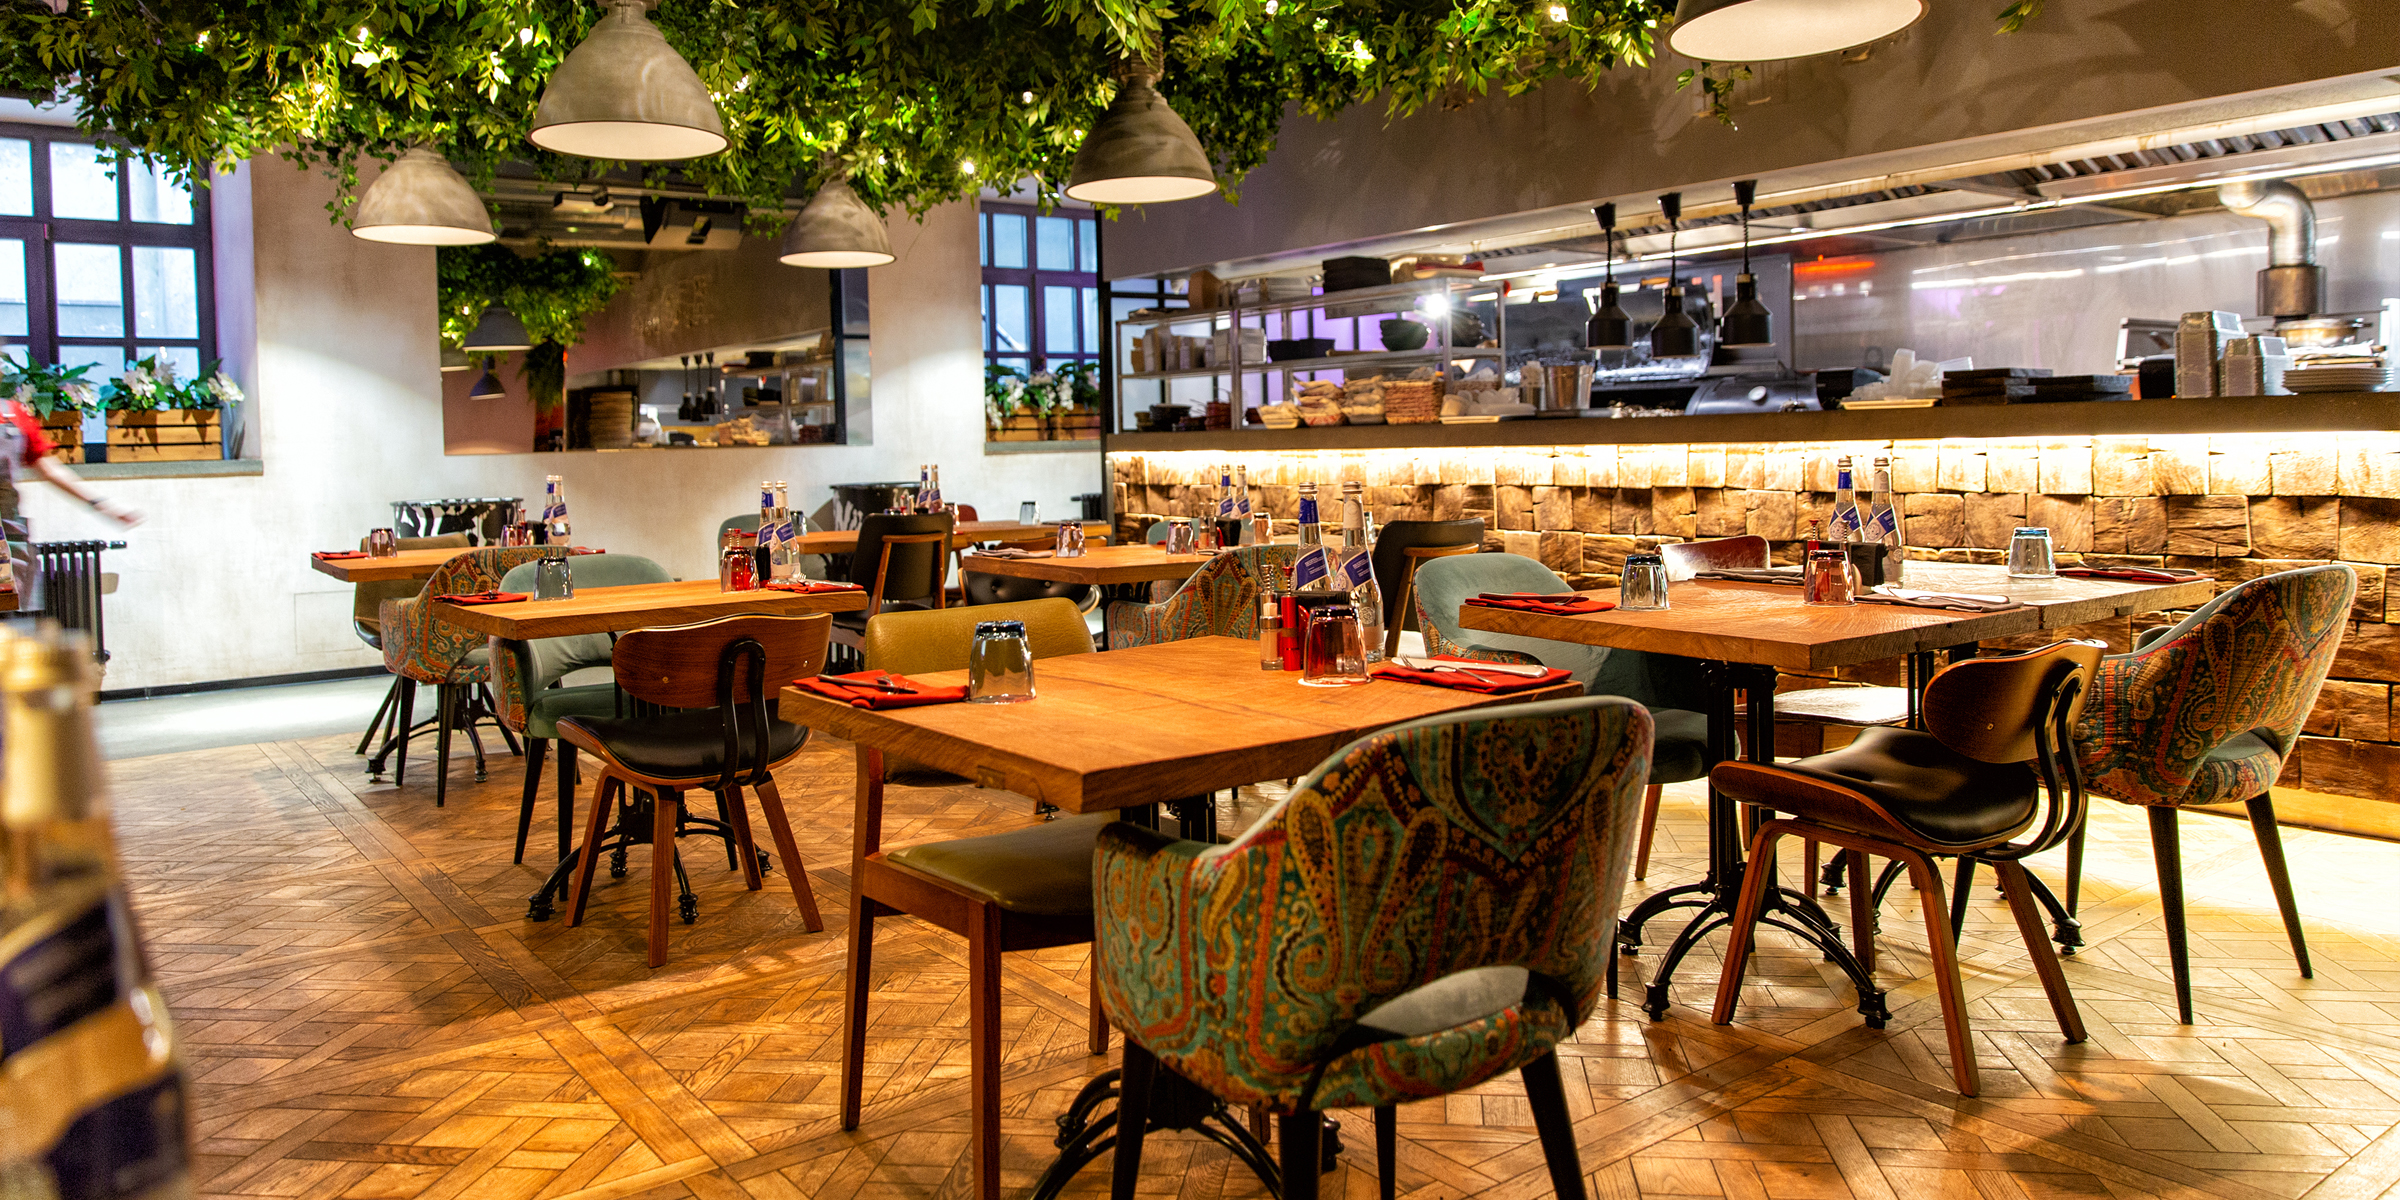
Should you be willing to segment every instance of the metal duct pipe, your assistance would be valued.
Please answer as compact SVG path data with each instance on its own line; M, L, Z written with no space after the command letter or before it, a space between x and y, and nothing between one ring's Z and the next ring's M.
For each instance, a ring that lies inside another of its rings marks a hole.
M2324 308L2324 274L2317 262L2314 205L2300 189L2286 181L2229 182L2218 189L2218 199L2229 211L2268 222L2270 233L2270 265L2258 275L2258 313L2263 316L2303 318Z

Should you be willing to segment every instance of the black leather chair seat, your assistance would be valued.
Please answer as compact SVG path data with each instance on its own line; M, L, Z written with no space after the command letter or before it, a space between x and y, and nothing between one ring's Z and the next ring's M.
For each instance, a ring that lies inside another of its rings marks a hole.
M833 627L863 634L869 615L864 609L831 613ZM911 611L931 608L930 601L887 601L881 605L880 612Z
M1092 873L1097 834L1112 818L1106 813L1065 818L996 835L919 844L888 851L885 859L930 874L982 896L1002 909L1037 916L1089 915L1094 911Z
M718 710L698 710L645 717L568 716L560 724L573 723L588 731L620 763L632 770L655 778L712 782L721 775L723 764L723 717ZM776 762L798 751L807 736L807 728L770 717L768 724L768 762ZM741 731L741 759L749 761L752 750L750 730L745 723Z
M1664 785L1704 778L1711 764L1707 756L1707 719L1705 714L1682 709L1654 708L1651 712L1654 724L1653 756L1647 783Z
M1808 781L1816 780L1866 796L1906 830L1931 843L1959 847L1985 845L2005 839L2029 825L2036 812L2037 776L2029 764L1989 764L1955 753L1926 732L1877 726L1839 750L1778 765L1728 764L1713 776L1718 786L1735 799L1838 824L1838 808L1829 811L1811 807ZM1847 798L1834 791L1827 798L1848 804Z

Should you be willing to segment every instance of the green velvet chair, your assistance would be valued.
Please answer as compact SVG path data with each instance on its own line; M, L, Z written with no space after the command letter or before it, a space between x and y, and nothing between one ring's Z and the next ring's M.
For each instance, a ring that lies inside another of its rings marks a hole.
M1510 705L1396 725L1340 749L1232 845L1208 846L1119 822L1101 832L1093 873L1099 997L1110 1023L1126 1036L1114 1183L1116 1200L1131 1200L1157 1065L1164 1064L1226 1103L1255 1105L1281 1116L1282 1200L1314 1200L1323 1110L1374 1108L1385 1196L1392 1192L1393 1106L1462 1090L1511 1070L1520 1071L1558 1196L1581 1200L1584 1187L1553 1047L1591 1016L1603 989L1651 746L1650 714L1624 698L1602 697Z
M580 669L609 667L613 661L613 639L602 633L519 642L492 640L493 676L499 687L499 714L502 725L525 738L526 767L513 861L522 864L547 751L558 740L557 721L565 716L612 717L619 715L616 684L607 682L562 687L561 680ZM573 578L578 589L669 582L674 577L655 561L632 554L576 555L572 560ZM576 751L561 741L556 761L559 857L564 858L572 849L573 801L577 776ZM532 593L539 562L527 562L510 569L498 590Z

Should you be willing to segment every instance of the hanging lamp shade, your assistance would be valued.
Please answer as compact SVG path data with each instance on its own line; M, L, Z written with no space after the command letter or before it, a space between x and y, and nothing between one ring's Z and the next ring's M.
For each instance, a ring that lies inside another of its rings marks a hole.
M502 352L532 349L533 343L521 321L505 307L495 305L486 309L475 328L463 341L461 348L470 353Z
M1070 198L1088 203L1120 205L1175 201L1213 193L1218 187L1209 157L1190 128L1155 89L1151 75L1132 74L1125 79L1106 113L1090 132L1079 151L1064 192Z
M365 240L408 245L475 245L496 240L492 219L481 198L441 155L426 147L412 148L383 172L359 199L352 221L352 234Z
M1795 58L1851 48L1894 34L1920 20L1927 8L1925 0L1680 0L1668 44L1677 53L1707 62L1756 62Z
M1684 290L1679 284L1670 284L1664 294L1662 315L1652 329L1650 337L1652 358L1687 357L1698 354L1697 325L1691 316L1683 311Z
M468 399L473 400L492 400L505 398L507 394L505 386L495 373L496 359L487 356L483 365L485 370L469 390Z
M780 261L787 265L828 269L849 269L879 266L895 261L882 219L857 196L843 177L836 175L823 184L788 227L782 239Z
M673 161L715 154L729 145L717 107L695 72L646 17L643 0L608 0L608 12L584 40L561 62L546 81L528 137L534 144L559 153L622 161Z
M447 373L472 369L475 365L474 359L463 350L444 347L440 352L440 372Z
M1620 304L1620 290L1613 277L1615 246L1616 209L1613 202L1596 207L1594 211L1606 238L1605 258L1608 272L1599 307L1587 322L1587 347L1595 349L1628 349L1631 345L1631 319Z
M1735 183L1736 199L1741 211L1744 262L1742 271L1737 277L1737 294L1735 303L1728 309L1719 324L1719 345L1731 347L1754 347L1771 345L1773 341L1771 312L1758 300L1756 279L1750 268L1748 220L1756 195L1756 180Z

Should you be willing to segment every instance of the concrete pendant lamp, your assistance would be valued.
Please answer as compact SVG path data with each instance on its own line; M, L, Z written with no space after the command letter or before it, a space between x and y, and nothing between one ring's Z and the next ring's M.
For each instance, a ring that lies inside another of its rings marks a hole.
M1193 132L1154 88L1158 69L1146 64L1129 65L1112 104L1086 138L1074 162L1065 196L1086 203L1120 205L1174 201L1198 197L1216 191L1217 183L1210 160Z
M352 224L353 235L370 241L414 245L475 245L496 240L491 218L481 198L439 153L422 146L411 149L384 171L358 200Z
M1852 48L1894 34L1916 22L1926 12L1926 0L1680 0L1668 44L1678 54L1708 62L1759 62L1794 58Z
M504 352L532 349L533 343L521 321L505 307L494 305L483 313L477 325L463 341L461 349L470 353Z
M1663 296L1663 313L1650 332L1650 352L1653 359L1691 356L1698 353L1696 321L1683 310L1684 292L1679 278L1675 242L1680 212L1680 193L1669 193L1659 198L1662 214L1670 225L1670 261L1669 280Z
M729 145L717 107L695 72L646 18L644 0L607 0L608 13L547 78L528 137L534 144L559 153L621 161L673 161L715 154Z
M440 372L449 373L473 369L475 365L474 359L463 350L444 347L440 352Z
M1737 182L1734 186L1741 211L1744 255L1742 272L1737 276L1737 297L1720 322L1719 344L1731 347L1771 346L1773 339L1771 313L1758 298L1756 281L1751 269L1749 250L1748 225L1750 210L1755 201L1756 180Z
M882 219L858 197L838 172L827 179L788 227L782 239L780 261L787 265L828 269L852 269L884 265L895 261Z
M469 390L468 400L484 400L505 399L507 394L505 387L494 371L496 360L488 355L483 362L483 373Z
M1587 322L1587 347L1595 349L1626 349L1631 347L1631 318L1620 305L1620 291L1613 277L1615 248L1616 208L1613 202L1594 208L1594 213L1603 229L1606 242L1604 253L1607 271L1600 306Z

